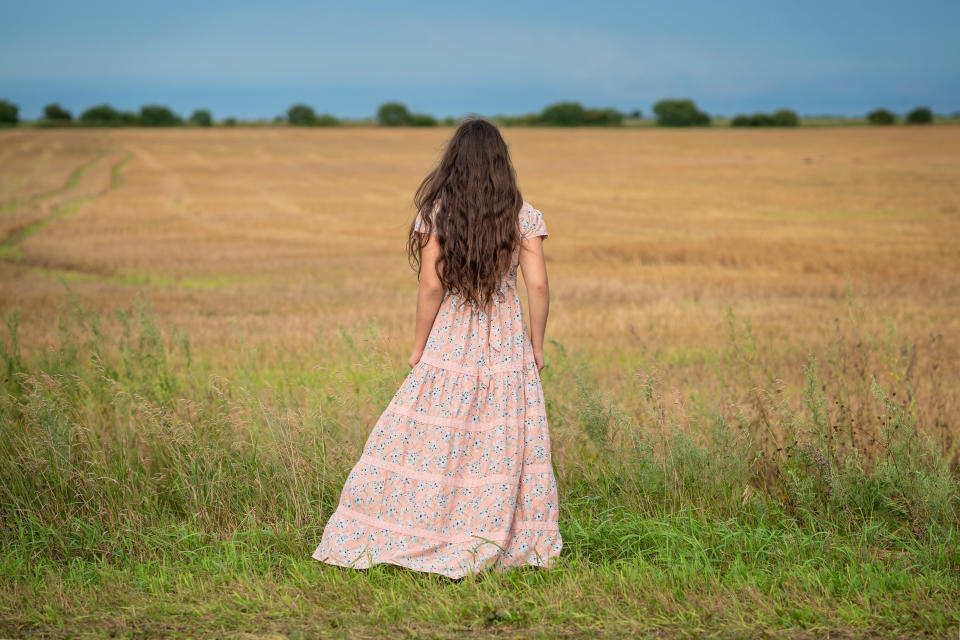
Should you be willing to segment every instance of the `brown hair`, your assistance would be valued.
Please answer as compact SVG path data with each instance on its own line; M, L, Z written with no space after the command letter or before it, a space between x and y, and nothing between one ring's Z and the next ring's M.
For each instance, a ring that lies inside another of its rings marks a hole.
M500 281L510 267L513 253L519 242L519 225L518 214L523 202L506 144L496 126L482 118L469 118L461 124L450 139L438 164L420 184L413 198L421 223L418 230L416 220L411 224L407 246L409 259L420 277L421 251L433 230L437 233L441 254L435 268L445 290L473 304L486 308L499 288Z

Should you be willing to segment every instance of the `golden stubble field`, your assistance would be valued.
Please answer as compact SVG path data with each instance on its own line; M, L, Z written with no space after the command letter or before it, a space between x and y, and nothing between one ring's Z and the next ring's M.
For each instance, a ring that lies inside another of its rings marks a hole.
M888 336L890 349L906 343L919 349L917 401L939 404L936 415L956 426L960 339L960 127L935 127L672 130L505 129L525 198L543 212L551 236L546 242L552 301L548 337L596 363L611 387L629 388L638 362L657 365L679 397L717 387L717 353L729 339L728 310L750 323L766 362L787 379L798 378L808 351ZM328 128L327 129L13 130L0 133L0 312L21 311L20 341L27 348L48 342L55 331L54 313L68 291L105 314L107 331L111 312L146 294L160 318L187 331L195 352L228 363L241 333L246 343L295 352L319 335L375 321L390 351L404 359L412 337L416 282L402 251L416 186L438 157L451 129Z

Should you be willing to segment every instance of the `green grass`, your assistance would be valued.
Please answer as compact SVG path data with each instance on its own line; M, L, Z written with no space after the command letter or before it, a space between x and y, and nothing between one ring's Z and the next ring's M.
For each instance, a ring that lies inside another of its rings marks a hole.
M760 635L865 637L878 634L953 637L960 622L960 482L948 459L922 433L911 405L900 403L871 377L866 389L879 416L874 451L845 446L833 437L831 363L811 357L803 368L803 388L770 393L763 417L723 410L727 398L693 403L685 423L676 418L652 370L641 373L629 399L600 386L590 354L573 354L560 343L549 344L544 381L560 491L563 551L555 568L490 572L456 582L387 565L360 571L328 566L309 557L374 421L406 374L406 366L372 324L324 332L298 352L253 348L239 336L228 365L221 354L196 354L183 330L160 326L148 303L142 302L104 317L73 303L61 310L55 343L27 353L18 344L18 315L9 315L0 357L0 637L463 637L608 637L628 635L755 637ZM730 347L712 357L728 389L755 389L767 385L763 353L748 325L731 314ZM764 419L783 429L788 446L777 452L760 446ZM866 345L889 356L882 335Z

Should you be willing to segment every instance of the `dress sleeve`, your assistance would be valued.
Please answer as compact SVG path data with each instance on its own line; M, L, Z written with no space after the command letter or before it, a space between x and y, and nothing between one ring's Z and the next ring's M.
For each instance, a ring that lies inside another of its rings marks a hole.
M414 231L416 232L423 233L424 231L425 224L424 220L425 216L424 215L425 211L423 210L418 211L418 212L414 222ZM431 235L436 235L437 231L435 225L431 229ZM431 213L429 218L432 222L434 219ZM434 206L434 214L437 210L438 206Z
M546 226L541 212L525 202L521 211L520 220L521 236L524 238L530 238L538 236L547 237L548 235Z

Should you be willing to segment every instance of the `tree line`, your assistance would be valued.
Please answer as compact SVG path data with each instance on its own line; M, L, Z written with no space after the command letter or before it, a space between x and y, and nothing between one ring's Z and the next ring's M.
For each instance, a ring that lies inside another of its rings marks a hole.
M43 117L33 123L38 126L188 126L209 127L215 124L209 109L195 109L188 118L183 118L167 106L155 104L143 105L138 112L117 110L107 103L86 108L75 120L72 113L57 103L50 103L44 107ZM491 118L504 126L622 126L627 119L639 120L644 116L638 108L628 114L613 108L587 108L577 101L552 103L539 112L518 116L498 115ZM710 126L715 120L688 98L666 98L655 103L652 109L656 125L676 127ZM392 101L380 105L376 115L377 123L384 126L419 126L456 125L457 118L445 118L440 120L429 114L412 112L402 102ZM784 108L768 113L738 114L728 122L732 127L796 127L801 120L794 110ZM317 112L309 104L299 103L291 106L286 113L275 117L272 123L296 126L337 126L343 122L331 114ZM0 126L19 124L19 106L8 100L0 100ZM910 124L926 124L934 122L934 115L931 108L920 106L903 115L903 122ZM888 109L878 108L866 114L866 122L875 125L891 125L898 122L898 116ZM229 117L219 123L225 126L238 125L237 118ZM960 113L954 113L953 118L960 118Z

